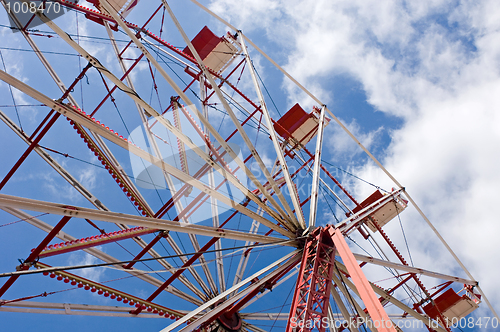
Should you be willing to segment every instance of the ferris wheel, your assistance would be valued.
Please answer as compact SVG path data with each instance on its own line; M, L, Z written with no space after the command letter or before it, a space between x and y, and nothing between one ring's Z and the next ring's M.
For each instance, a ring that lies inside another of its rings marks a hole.
M50 315L55 325L60 317L53 314L84 316L86 322L112 320L115 327L128 329L139 320L143 330L182 331L399 331L410 329L451 332L483 303L492 308L478 284L403 187L348 130L328 107L298 82L241 31L195 0L181 4L162 1L95 0L79 5L77 1L2 1L13 30L24 46L11 50L20 57L27 51L23 74L16 77L12 56L1 72L3 104L15 103L8 111L1 110L3 140L12 142L3 149L0 201L4 257L0 283L0 314L5 315ZM371 188L371 195L358 199L322 154L325 139L333 126L340 126L394 182L396 188ZM443 274L413 264L407 242L405 251L397 247L406 241L401 214L411 204L464 271L466 277ZM267 86L266 79L275 82L278 75L296 85L298 100L288 101L279 87ZM30 107L36 115L13 117L12 108ZM254 59L269 61L273 71L266 77ZM182 23L188 11L200 21ZM402 233L390 233L393 224L401 225ZM30 104L17 106L15 96Z

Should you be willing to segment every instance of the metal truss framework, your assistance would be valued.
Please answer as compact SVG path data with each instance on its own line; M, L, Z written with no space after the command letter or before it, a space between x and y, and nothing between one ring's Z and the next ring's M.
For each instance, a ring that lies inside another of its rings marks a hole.
M122 72L119 76L38 9L35 15L87 63L67 88L33 38L33 33L11 12L11 18L62 94L49 96L1 70L0 79L51 109L30 136L0 110L0 119L29 146L0 182L0 208L48 233L17 269L0 288L0 297L4 296L14 283L34 267L49 277L130 305L135 308L86 306L73 304L46 304L18 299L0 300L0 311L39 312L108 316L169 317L176 320L163 331L263 331L254 321L284 319L284 314L243 312L256 301L298 274L286 331L326 331L322 324L295 324L299 322L320 322L325 319L343 320L344 327L357 332L349 323L360 317L373 322L392 322L391 319L411 317L422 321L432 331L429 318L423 314L422 307L435 300L418 277L423 275L447 281L443 289L453 282L468 285L471 295L473 286L481 292L478 284L404 189L360 143L326 106L303 87L241 32L197 2L193 2L234 30L227 38L241 49L241 58L224 74L209 67L186 34L167 1L161 0L152 14L141 27L126 21L107 0L95 1L98 11L64 0L53 0L104 27ZM352 253L344 238L358 231L367 239L374 237L364 231L366 222L380 209L399 200L403 195L412 203L466 272L468 279L447 275L410 266L378 223L373 221L377 231L400 263ZM400 188L369 204L360 204L320 162L326 116L335 120ZM263 55L317 103L316 147L314 153L299 142L292 147L278 134L276 128L290 136L289 130L272 118L246 43ZM124 195L137 210L139 216L112 212L41 146L41 142L61 118L66 118L78 136L102 164ZM37 154L93 205L95 209L30 199L5 194L7 185L34 150ZM150 296L143 298L69 272L63 267L51 267L39 260L80 250L84 251L155 287ZM159 207L152 207L105 141L120 147L160 168L170 193L169 199ZM152 147L147 151L96 120L117 93L135 105ZM132 78L141 62L147 62L156 90L156 79L163 79L174 95L165 109L156 108L140 97ZM103 77L100 100L89 114L80 109L72 92L90 70L96 70ZM325 187L347 211L346 219L333 226L317 227L319 194ZM256 272L246 271L253 246L258 244L291 247L296 249ZM178 49L150 31L150 21L167 12L191 54ZM232 285L226 281L222 241L229 239L246 243ZM164 161L155 134L156 125L175 137L184 166L180 169ZM93 224L93 220L114 224L119 230L86 237L72 236L62 231L67 222L81 222ZM123 243L134 240L141 248L127 265L97 248L110 243ZM367 280L362 268L367 264L389 268L397 283L384 290ZM269 135L276 160L273 171L269 171L251 136L260 130ZM190 82L182 86L168 74L164 65L151 53L154 48L184 67ZM231 121L231 132L225 139L209 118L208 107L219 103ZM171 276L161 281L133 266L148 255L155 259ZM254 101L239 89L235 81L238 71L249 73L258 101ZM164 291L197 308L190 311L171 308L157 299ZM193 224L189 219L207 203L211 203L212 226ZM302 170L313 177L309 197L298 198L297 179ZM167 242L183 263L176 267L155 250L161 242ZM30 215L23 210L62 216L56 225L52 226ZM203 164L196 172L189 172L187 165L186 149L194 152ZM180 127L181 114L204 145L201 149ZM193 250L189 252L171 236L173 232L187 234ZM253 226L247 231L230 229L236 218L244 218ZM413 309L395 297L397 289L410 292ZM438 311L436 332L450 331L442 312ZM120 28L130 40L121 49L113 34ZM248 156L241 158L229 144L236 142L246 147ZM229 186L241 193L245 199L239 202L222 190ZM211 271L206 255L214 247L216 254L216 267ZM198 84L200 103L194 103L187 93ZM388 315L383 307L389 303L400 309L402 314ZM219 220L218 202L229 207L224 221ZM253 189L236 177L238 169L247 176ZM140 51L132 59L125 56L132 47ZM334 186L351 202L345 204L332 187ZM383 325L376 331L396 331L395 327ZM302 209L308 202L309 218L307 224ZM298 161L299 167L293 172L287 165ZM237 169L231 169L224 158L234 161ZM169 113L175 113L173 124L165 117ZM170 212L175 214L171 221L163 218ZM183 184L176 188L173 179L179 179ZM262 177L257 175L251 163L256 165ZM423 296L418 296L411 287L419 289ZM333 301L340 312L332 312ZM142 238L154 233L149 242ZM244 117L237 116L235 109L240 110ZM56 237L65 242L54 243Z

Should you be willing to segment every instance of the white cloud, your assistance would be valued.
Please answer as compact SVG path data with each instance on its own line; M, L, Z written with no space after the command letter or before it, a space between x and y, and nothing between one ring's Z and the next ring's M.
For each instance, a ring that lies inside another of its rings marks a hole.
M99 260L95 257L87 253L83 252L72 252L68 258L68 263L70 266L87 265L91 265L99 263ZM105 268L101 267L91 267L93 268L88 268L77 270L79 275L87 279L99 282L102 278L105 272ZM98 245L97 249L102 251L102 247Z
M352 159L363 152L345 131L334 123L332 123L326 127L325 134L326 139L325 146L332 155L332 159L347 158ZM373 144L377 142L377 140L384 129L382 126L367 133L363 132L356 120L352 120L350 124L345 124L349 131L354 134L363 145L368 149L373 148Z

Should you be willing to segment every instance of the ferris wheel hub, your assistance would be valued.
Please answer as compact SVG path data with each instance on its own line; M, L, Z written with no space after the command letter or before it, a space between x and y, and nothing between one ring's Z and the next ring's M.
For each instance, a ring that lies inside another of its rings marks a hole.
M231 332L236 332L241 330L242 322L240 315L237 312L229 315L228 314L224 314L218 317L217 320L218 324L226 330L224 331Z

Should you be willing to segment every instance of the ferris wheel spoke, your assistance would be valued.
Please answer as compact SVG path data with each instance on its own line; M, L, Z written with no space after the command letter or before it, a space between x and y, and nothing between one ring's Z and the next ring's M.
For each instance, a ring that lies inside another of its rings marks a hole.
M332 276L332 279L333 283L337 285L337 287L347 300L351 306L355 310L356 314L363 318L364 321L368 321L369 317L369 315L365 313L365 312L358 303L354 300L349 292L349 289L343 284L348 285L345 279L347 278L345 278L340 275L339 275L334 272ZM354 284L349 284L350 285L354 286Z
M310 209L309 222L308 226L311 228L316 225L316 221L318 198L318 192L320 175L321 155L322 146L323 140L324 127L325 117L325 105L321 109L320 117L318 125L317 141L314 162L313 176L311 192L311 198Z
M239 31L240 43L242 47L243 53L246 59L249 70L251 74L253 83L259 99L262 113L264 116L277 156L279 160L281 169L283 173L291 198L299 224L302 226L302 230L306 228L304 217L301 210L297 192L292 180L286 163L284 157L282 149L280 146L276 133L274 129L271 117L269 113L259 84L257 78L257 76L245 44L243 32Z
M410 266L391 262L386 260L379 259L359 254L353 254L357 260L380 266L388 267L394 269L412 273L413 274L418 274L427 276L443 280L446 280L474 286L478 286L478 282L471 280L454 276L444 274Z
M225 110L230 117L237 129L256 161L268 181L279 191L276 186L272 177L257 151L243 128L242 127L238 119L232 110L212 75L204 64L196 50L189 39L169 6L165 0L162 0L163 5L169 13L176 26L197 62L199 67L203 72L206 79L208 79L218 98L222 104ZM289 211L286 216L278 205L276 207L287 220L296 221L294 214ZM281 195L282 200L281 201L282 205L289 210L290 209L286 201ZM266 191L262 189L260 183L258 187L266 196L269 199L266 194ZM270 199L271 203L274 200Z
M138 316L130 314L130 307L107 306L101 305L78 304L72 303L37 302L33 301L18 301L20 302L5 303L0 308L0 312L16 312L29 313L52 314L71 315L88 316L111 317L123 317L146 318L164 318L156 314L145 314Z
M214 244L216 250L216 270L219 286L219 291L223 293L226 289L224 263L221 250L222 246L220 239ZM219 212L218 208L217 201L212 195L210 198L212 221L213 227L220 227L219 216ZM200 96L203 101L206 99L205 81L204 81L203 77L200 77ZM215 181L213 169L209 169L208 173L208 177L209 183L210 188L215 189ZM202 110L204 115L207 120L209 118L207 105L204 101L202 104ZM204 130L204 134L208 137L210 133L207 127L205 125ZM207 145L205 153L209 153L209 148Z
M407 313L414 318L421 321L423 323L428 327L436 330L442 332L448 332L441 327L437 327L433 324L430 324L429 317L421 314L416 311L394 297L388 294L378 287L372 283L372 287L375 292L386 300L402 310L403 312Z
M212 293L208 286L205 283L194 267L189 264L187 267L187 269L191 274L193 277L202 288L204 291L206 295L206 297L211 298ZM184 264L187 264L189 259L187 258L185 254L180 248L175 241L170 235L166 240ZM199 246L198 249L194 249L197 251L200 251ZM181 276L182 274L178 275Z
M235 275L233 283L233 286L239 283L243 278L244 272L246 268L248 261L250 257L251 250L247 250L243 252L242 252ZM257 233L260 223L256 222L258 221L253 220L252 225L249 231L249 233L253 233L253 234ZM247 241L244 246L252 245L255 243L251 242ZM231 296L237 294L237 290L238 289L234 290ZM257 213L262 213L262 211L257 210Z
M273 287L273 289L280 286L282 284L297 274L300 268L301 267L297 266L294 269L285 276L280 279ZM264 296L270 293L272 289L267 289L263 292L258 294L241 307L240 311L241 310L249 306Z
M75 216L86 219L98 220L106 222L147 227L154 229L174 231L184 233L193 234L246 241L251 240L265 244L279 244L292 247L296 246L296 241L255 234L249 234L241 231L227 230L194 224L187 224L166 220L158 220L147 217L142 217L106 211L101 211L80 207L71 206L69 209L67 205L48 202L0 194L0 206L5 207L11 207L28 210L60 215Z
M56 171L85 198L98 209L107 211L108 210L100 200L99 200L73 176L53 158L39 146L34 147L34 151L38 154ZM0 110L0 119L20 137L26 144L31 144L29 138L26 133L19 128L7 115Z

